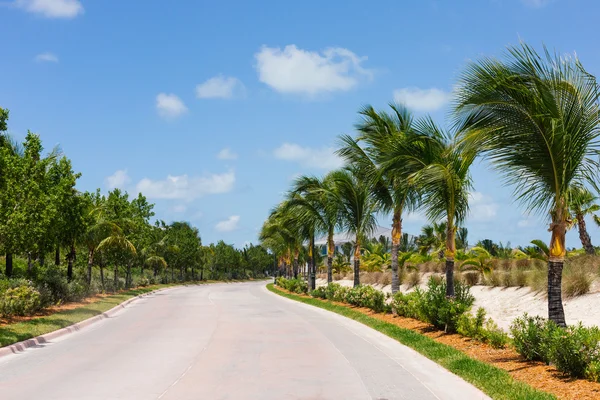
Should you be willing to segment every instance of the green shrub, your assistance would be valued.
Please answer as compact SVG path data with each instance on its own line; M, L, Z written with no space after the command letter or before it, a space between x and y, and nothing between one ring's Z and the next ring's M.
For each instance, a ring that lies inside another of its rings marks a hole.
M384 293L367 285L360 285L348 290L346 296L346 302L356 306L369 308L377 312L383 312L385 307L385 297Z
M326 299L326 293L327 295L326 288L327 287L319 287L314 290L310 292L310 295L315 298Z
M425 321L433 325L437 328L449 333L456 332L456 327L459 317L471 308L475 299L470 293L469 287L459 282L455 282L455 298L446 298L446 281L438 282L430 278L428 285L427 290L423 292L422 301L420 301L420 312L423 316Z
M69 286L66 278L58 268L54 267L48 267L43 273L38 276L37 288L40 293L41 297L42 306L46 306L63 302L69 301Z
M482 307L477 310L475 317L466 313L460 316L457 323L457 332L462 335L476 339L489 344L495 348L505 348L509 341L508 335L493 322L493 320L486 318L486 312Z
M346 295L349 290L349 288L341 286L340 284L330 283L326 289L326 299L339 302L346 302Z
M145 287L150 285L150 280L148 278L144 277L143 277L139 279L136 286Z
M8 289L0 295L0 312L4 317L17 316L28 316L33 314L41 308L41 298L40 294L36 289L29 285L24 285Z
M422 296L422 291L417 288L416 290L408 294L404 294L400 292L395 293L393 296L390 304L393 312L400 316L422 320L423 319L420 313L420 304Z
M308 291L308 284L304 280L299 278L288 279L281 277L277 279L277 285L291 292L302 294L306 294Z
M67 284L67 292L66 301L73 301L77 302L82 300L86 297L90 295L87 285L79 281L72 281Z
M552 340L554 332L560 329L557 325L550 321L538 316L535 317L524 314L525 316L515 319L511 325L510 330L513 337L513 343L518 353L528 360L538 361L542 361L548 364L550 363L552 346Z
M600 382L600 361L593 361L588 364L585 374L585 377L590 380L594 382Z
M551 363L560 371L573 377L580 378L589 375L593 378L597 378L597 367L600 362L600 329L597 327L584 327L580 322L578 325L555 329L552 332L550 358Z

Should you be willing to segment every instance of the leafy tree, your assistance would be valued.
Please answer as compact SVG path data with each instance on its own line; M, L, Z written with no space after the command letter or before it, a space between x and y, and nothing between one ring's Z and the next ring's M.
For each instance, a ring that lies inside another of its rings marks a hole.
M573 186L570 190L569 196L570 198L570 211L575 220L571 222L577 226L581 243L587 254L595 254L595 250L586 226L585 219L586 215L592 215L592 217L597 217L594 213L600 211L600 207L597 203L598 197L594 195L587 189L584 187Z
M335 184L335 193L339 206L342 226L355 237L354 252L354 287L360 285L360 264L362 243L365 242L375 229L376 225L376 221L374 215L376 204L371 195L368 182L362 180L356 170L341 170L333 172L333 177Z
M399 291L398 256L402 232L402 218L404 213L413 211L418 204L419 198L414 185L410 184L409 175L414 172L407 168L403 160L414 155L414 149L411 145L395 146L396 150L403 150L394 154L395 160L403 165L402 169L390 164L389 159L386 170L381 168L382 160L388 156L391 144L401 142L407 142L406 135L413 130L413 117L407 109L400 105L390 104L391 112L377 111L371 106L366 106L359 113L362 120L355 126L359 133L356 139L346 135L340 137L341 147L337 153L344 158L348 164L353 166L361 179L366 181L372 197L379 207L380 211L392 213L392 247L391 251L392 293Z
M465 147L476 150L491 161L493 166L503 174L506 182L514 186L517 197L525 206L527 210L536 211L549 215L551 220L548 268L548 314L550 319L561 326L566 326L561 292L562 272L566 253L565 240L571 203L570 193L573 187L596 186L600 165L597 156L600 146L598 139L600 132L599 92L595 77L586 71L578 59L548 52L541 56L530 46L522 43L518 46L510 47L505 60L486 58L470 64L462 75L457 89L455 115L461 130L460 139Z

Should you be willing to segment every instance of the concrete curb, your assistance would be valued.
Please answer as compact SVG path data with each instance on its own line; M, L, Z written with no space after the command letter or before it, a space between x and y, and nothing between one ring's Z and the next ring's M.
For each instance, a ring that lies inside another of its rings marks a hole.
M133 297L102 313L98 315L57 330L32 338L0 348L0 358L8 355L20 353L28 348L43 345L54 339L79 331L84 328L102 320L112 316L131 303L139 299L156 293L173 289L176 287L169 287L155 290Z

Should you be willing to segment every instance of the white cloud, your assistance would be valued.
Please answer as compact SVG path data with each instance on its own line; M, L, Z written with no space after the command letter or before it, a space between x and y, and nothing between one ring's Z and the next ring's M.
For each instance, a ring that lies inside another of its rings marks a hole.
M188 175L173 176L168 175L166 179L153 181L147 178L142 179L136 186L137 190L149 198L158 199L173 199L191 201L206 195L226 193L232 190L235 182L235 173L231 171L220 174L207 174L203 176L195 177L188 177Z
M321 93L350 90L358 84L360 79L364 77L371 78L373 73L360 65L367 57L360 57L351 51L343 48L327 48L321 53L299 49L294 45L289 45L282 49L263 46L260 51L255 54L256 66L259 76L259 80L280 93L304 94L312 96Z
M124 188L131 180L128 175L127 170L117 170L114 174L106 178L105 179L105 183L108 189L111 190L117 188Z
M540 226L540 221L537 220L537 219L527 215L523 215L525 217L517 222L517 226L521 228L527 228Z
M172 118L177 117L183 114L188 111L187 107L179 97L173 94L159 93L156 98L156 107L158 112L161 117L168 118Z
M217 154L217 158L223 160L234 160L238 158L238 156L236 153L232 152L230 148L224 148Z
M550 0L521 0L525 5L534 8L540 8L544 7L550 3L552 1Z
M235 97L244 96L245 88L241 81L234 77L226 77L222 75L219 75L209 79L203 83L196 86L196 93L198 98L216 98L229 99Z
M28 12L39 14L47 18L73 18L84 12L83 6L79 0L15 0L14 5Z
M480 192L471 192L469 195L469 204L470 210L469 217L474 221L489 221L494 219L497 213L498 206L491 197Z
M395 101L406 105L407 107L416 111L425 111L425 112L438 110L448 103L450 99L450 94L442 90L436 88L422 89L414 87L404 88L395 90L393 94Z
M177 204L171 208L171 211L175 213L183 213L187 210L187 206L184 204Z
M54 54L49 52L45 52L45 53L38 54L35 58L36 63L37 62L51 62L58 63L59 61L58 57Z
M233 215L231 216L225 220L219 222L215 225L215 229L220 232L228 232L233 231L238 229L238 225L240 218L241 217L237 215Z
M307 147L303 147L297 144L291 143L285 143L274 150L273 155L278 159L287 161L296 162L305 167L329 170L339 168L343 165L343 161L338 155L334 154L335 150L333 147L313 148Z

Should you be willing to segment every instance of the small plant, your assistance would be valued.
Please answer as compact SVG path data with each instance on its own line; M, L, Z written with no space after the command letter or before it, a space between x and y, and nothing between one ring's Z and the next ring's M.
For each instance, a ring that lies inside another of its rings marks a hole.
M589 293L593 282L592 276L582 267L571 266L566 268L562 283L562 289L565 297L574 297Z
M346 295L349 290L349 288L344 287L339 284L334 283L330 283L326 288L326 299L339 302L346 302Z
M421 275L419 271L415 270L408 274L406 281L408 288L412 288L420 284L421 282Z
M513 343L518 353L528 360L537 361L542 361L549 364L551 357L552 339L554 332L560 329L556 324L541 317L537 316L534 317L524 314L524 316L514 320L510 328L513 338Z
M462 278L464 283L470 286L474 286L478 284L480 279L480 275L478 272L471 271L462 273Z
M600 329L597 327L584 327L580 322L578 325L552 330L550 358L551 363L555 365L556 369L573 377L580 378L589 375L593 378L597 378L597 366L600 361Z
M310 295L315 298L326 299L327 291L326 287L319 287L314 290L310 292Z
M0 295L0 314L5 317L16 316L28 316L33 314L41 308L41 297L39 292L34 288L28 285L23 285L13 288L9 288Z
M473 304L475 299L470 293L469 287L459 282L455 282L455 298L446 298L446 284L443 280L440 284L434 280L430 279L428 285L427 290L423 292L422 300L420 303L420 311L427 322L448 333L456 332L456 328L459 317L470 309Z
M422 291L417 288L416 290L408 294L404 294L400 292L394 294L390 303L391 307L393 313L400 316L422 320L422 316L420 314L420 304L422 296Z
M360 307L366 307L372 309L373 311L380 312L384 311L385 301L385 297L384 293L370 286L360 285L348 290L346 296L346 301L350 304Z

